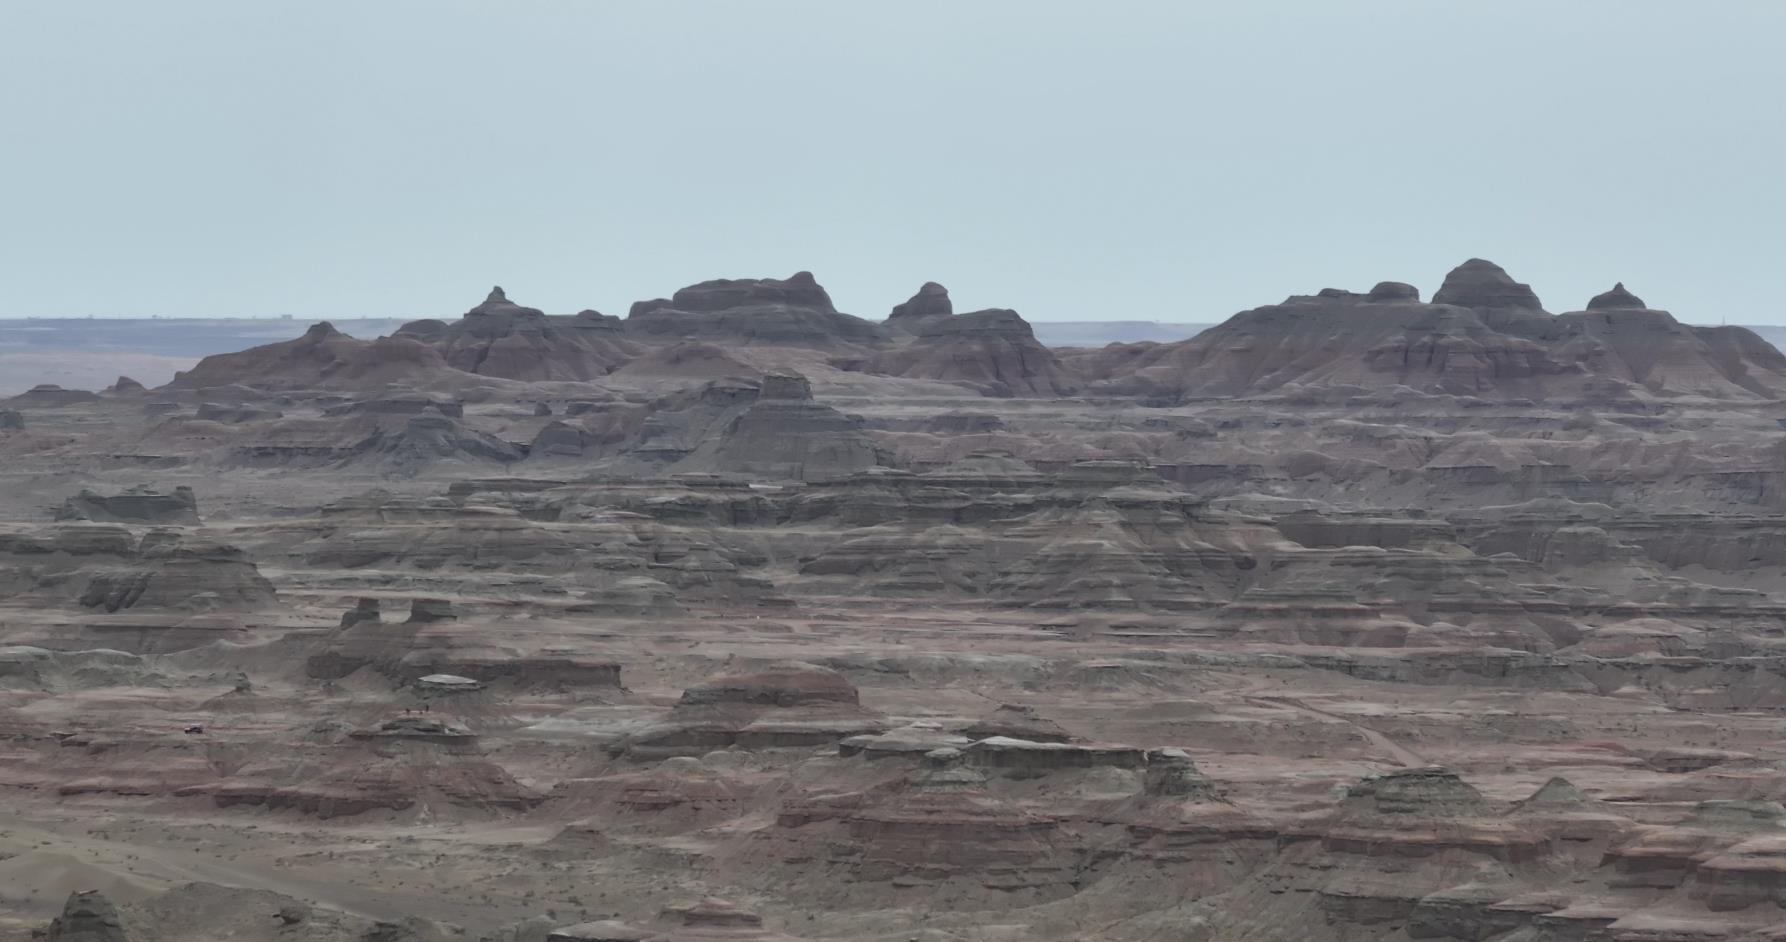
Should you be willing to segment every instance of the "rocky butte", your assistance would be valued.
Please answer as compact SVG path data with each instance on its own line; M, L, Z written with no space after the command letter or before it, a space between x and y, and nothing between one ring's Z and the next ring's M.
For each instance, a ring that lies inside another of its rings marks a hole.
M318 322L279 342L205 358L162 387L35 388L0 405L0 938L146 942L675 940L1364 942L1749 942L1786 937L1786 577L1786 358L1749 330L1698 326L1726 312L1652 309L1637 277L1556 309L1496 264L1470 259L1450 272L1293 294L1180 341L1050 349L1015 310L960 311L934 281L870 319L841 311L814 275L706 280L633 305L625 317L531 309L498 288L467 309L363 339Z

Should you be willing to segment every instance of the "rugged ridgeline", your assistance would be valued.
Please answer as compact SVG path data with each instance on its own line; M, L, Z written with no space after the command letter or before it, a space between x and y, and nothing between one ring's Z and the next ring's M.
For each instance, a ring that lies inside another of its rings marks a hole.
M485 300L454 323L424 319L404 325L394 336L419 340L438 350L448 366L468 373L517 380L589 380L606 374L638 354L638 347L625 339L619 320L588 309L570 317L549 317L539 310L514 304L498 286Z
M636 302L624 320L587 310L565 318L512 303L500 287L456 321L420 320L405 325L391 337L362 342L320 323L299 339L208 358L176 379L170 388L184 390L244 387L265 391L380 390L393 385L485 396L515 391L515 383L583 382L609 377L623 387L758 375L766 363L736 349L805 351L835 369L948 382L987 396L1053 396L1071 393L1077 385L1016 312L1001 309L953 315L945 289L931 283L881 325L837 311L825 289L806 271L785 279L716 280L688 286L667 299Z
M1412 285L1384 281L1363 295L1335 288L1242 313L1186 342L1110 348L1075 360L1100 393L1172 398L1296 395L1321 397L1450 395L1494 399L1615 400L1667 396L1733 400L1776 399L1786 390L1786 359L1747 328L1684 326L1665 311L1651 310L1622 286L1594 298L1584 311L1555 315L1545 312L1535 294L1490 262L1474 258L1451 272L1429 304Z
M1391 942L1757 942L1786 934L1786 757L1778 722L1786 703L1786 416L1778 354L1743 331L1684 327L1619 286L1573 313L1553 314L1497 267L1468 262L1427 303L1407 284L1290 299L1181 342L1049 351L1011 311L955 312L945 289L929 283L879 323L842 314L812 276L700 283L620 317L548 315L495 294L459 319L415 322L372 342L319 327L297 340L211 358L161 389L36 390L0 404L0 939L449 941L644 940Z
M1051 352L1021 317L1009 309L955 313L946 288L929 282L879 325L838 311L824 288L806 271L784 279L716 280L689 286L664 299L636 302L624 320L589 311L558 317L511 302L500 288L456 321L421 320L375 341L355 340L321 323L297 340L207 358L175 379L168 391L230 390L368 392L402 388L482 398L523 396L531 383L539 396L565 393L550 384L593 383L607 389L654 389L781 368L943 383L987 397L1135 397L1157 404L1209 398L1269 396L1334 401L1360 397L1414 401L1433 395L1504 401L1619 403L1696 399L1728 401L1774 400L1786 389L1786 359L1750 330L1685 326L1619 285L1575 312L1550 315L1533 292L1491 263L1475 258L1452 271L1428 303L1413 285L1384 281L1363 294L1334 288L1241 313L1189 340ZM58 407L97 400L95 394L44 387L13 399L14 406ZM107 390L113 397L144 394L132 383Z

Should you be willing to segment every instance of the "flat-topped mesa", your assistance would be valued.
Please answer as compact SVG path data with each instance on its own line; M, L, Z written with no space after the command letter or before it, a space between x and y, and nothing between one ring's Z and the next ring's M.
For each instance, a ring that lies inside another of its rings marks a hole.
M893 307L887 320L890 324L898 322L905 323L935 317L950 317L953 313L953 307L947 288L935 282L926 282L910 299Z
M953 340L970 339L978 336L995 337L1017 341L1035 342L1033 330L1026 320L1013 309L986 309L929 321L918 327L919 338L947 338Z
M629 335L656 341L692 339L729 341L735 343L796 346L829 346L839 344L881 344L887 337L879 325L837 311L829 295L809 272L801 271L786 279L724 279L701 282L678 290L671 298L637 302L632 307L624 324Z
M681 311L724 311L733 307L748 307L760 304L785 304L836 313L836 308L830 304L830 295L810 272L796 272L785 279L716 279L690 284L670 297L670 303Z
M1402 769L1364 779L1347 789L1344 809L1345 813L1369 816L1408 816L1426 818L1449 818L1481 815L1487 811L1487 804L1481 793L1447 768L1431 767Z
M670 909L665 911L664 916L673 918L679 916L682 925L692 927L755 928L763 925L761 916L727 900L710 897L691 907L683 909Z
M1071 741L1073 737L1057 723L1038 714L1033 707L1002 703L991 715L982 718L961 730L961 734L973 740L1001 737L1031 741L1063 743Z
M1615 309L1647 309L1647 305L1637 296L1626 289L1622 282L1618 282L1608 291L1595 296L1588 302L1586 310L1593 311Z
M722 674L685 689L679 701L679 707L697 707L726 704L783 708L827 704L853 707L859 705L859 694L855 686L835 670L801 662L781 662L757 670Z
M835 747L842 740L883 732L888 726L879 715L862 708L857 688L835 670L795 660L723 672L686 688L677 703L660 722L640 727L607 746L611 755L651 761L678 755L698 756L732 746L748 749Z
M677 290L670 300L671 306L683 311L700 312L716 312L745 307L772 305L783 305L808 308L824 312L837 313L830 296L809 271L800 271L786 279L716 279L702 282Z
M1472 258L1448 273L1440 289L1433 296L1433 303L1477 309L1512 309L1530 311L1543 311L1542 305L1529 285L1517 282L1500 266L1480 258Z
M56 408L100 402L102 396L89 390L67 389L55 384L39 384L25 392L7 399L0 400L0 404L15 406L26 406Z

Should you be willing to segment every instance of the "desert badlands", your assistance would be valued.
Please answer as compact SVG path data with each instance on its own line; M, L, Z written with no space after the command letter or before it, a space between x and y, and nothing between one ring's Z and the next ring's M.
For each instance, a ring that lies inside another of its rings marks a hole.
M153 389L127 378L90 390L43 385L0 402L0 939L96 942L794 940L850 942L1367 942L1702 942L1786 938L1786 356L1745 328L1688 326L1623 285L1553 306L1490 261L1416 279L1318 290L1245 311L1187 340L1049 348L1015 310L958 311L935 282L865 318L840 312L814 275L701 282L616 314L541 312L497 289L470 309L360 338L318 322L297 338L207 357Z

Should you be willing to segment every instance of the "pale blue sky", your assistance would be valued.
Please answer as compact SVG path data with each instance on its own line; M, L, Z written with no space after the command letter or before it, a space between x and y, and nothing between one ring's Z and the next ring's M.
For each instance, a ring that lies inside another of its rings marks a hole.
M1008 305L1035 320L1126 319L1205 321L1329 285L1362 289L1379 279L1411 280L1429 295L1447 269L1470 255L1492 258L1535 287L1552 311L1575 309L1616 279L1688 321L1785 323L1786 4L1775 0L1231 2L765 2L86 0L1 5L0 316L101 314L453 316L501 282L515 299L560 314L591 306L612 314L696 280L814 271L843 309L877 319L927 279L948 284L960 309Z

